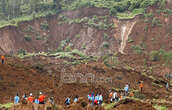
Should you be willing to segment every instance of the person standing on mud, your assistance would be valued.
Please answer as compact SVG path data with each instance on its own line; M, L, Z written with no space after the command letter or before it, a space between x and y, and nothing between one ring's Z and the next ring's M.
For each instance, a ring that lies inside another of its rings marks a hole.
M40 92L39 100L39 104L45 104L45 95L42 94L42 92Z
M166 89L168 92L169 85L167 81L166 85Z
M14 98L14 103L15 105L18 104L20 99L18 93L17 94Z
M139 86L140 91L142 94L143 90L143 81L140 81Z
M124 88L125 94L125 96L127 96L129 91L129 85L127 83Z
M5 60L5 56L2 55L1 58L1 63L4 64Z
M28 100L29 103L33 103L34 99L32 95L32 93L30 93L30 95L27 100Z

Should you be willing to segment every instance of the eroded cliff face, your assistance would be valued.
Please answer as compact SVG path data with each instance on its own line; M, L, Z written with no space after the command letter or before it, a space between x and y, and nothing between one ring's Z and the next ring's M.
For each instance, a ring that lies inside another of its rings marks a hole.
M70 49L78 49L84 53L88 55L92 55L101 56L107 54L112 54L116 52L121 52L119 53L125 54L128 50L127 44L130 34L137 33L136 30L141 34L136 36L141 36L144 32L144 27L148 27L146 22L140 22L144 20L138 16L136 18L128 20L119 20L113 17L107 17L108 23L114 25L110 27L105 29L99 29L93 26L88 25L88 23L63 23L59 20L59 16L55 15L53 16L44 17L30 21L19 23L17 27L10 26L6 27L0 29L0 54L10 54L17 53L18 49L23 49L29 52L46 52L50 50L57 50L60 46L61 42L63 41L67 42L66 46L70 45ZM86 17L90 19L95 16L100 17L104 16L105 18L108 14L108 10L97 8L83 8L83 9L71 11L67 11L60 14L71 19L81 19ZM154 16L162 22L167 22L164 24L162 23L165 27L166 23L170 29L171 16L165 17L154 14L156 15ZM147 33L154 33L159 27L153 28L151 26ZM147 36L143 36L139 38L147 39ZM133 39L136 43L135 38L137 41L137 37L134 37ZM95 21L96 25L101 21ZM165 36L165 29L162 36ZM138 30L134 29L137 25ZM151 34L150 39L154 36Z

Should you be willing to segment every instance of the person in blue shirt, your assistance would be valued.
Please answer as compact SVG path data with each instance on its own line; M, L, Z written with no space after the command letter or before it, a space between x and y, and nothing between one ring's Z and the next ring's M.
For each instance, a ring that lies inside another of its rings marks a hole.
M18 104L20 99L18 93L17 94L14 98L14 104Z
M39 101L38 96L34 101L35 104L39 104Z
M99 96L99 104L100 106L103 102L103 97L101 93Z
M74 103L77 103L78 101L78 96L76 95L74 99Z
M68 96L65 101L65 104L68 108L70 104L70 98Z
M129 85L127 83L125 87L124 86L125 96L128 94L129 89Z
M94 104L97 105L98 105L99 98L99 94L98 93L95 97Z
M94 98L94 93L92 93L91 96L90 100L92 101L91 106L95 105L94 104L94 100L95 96Z

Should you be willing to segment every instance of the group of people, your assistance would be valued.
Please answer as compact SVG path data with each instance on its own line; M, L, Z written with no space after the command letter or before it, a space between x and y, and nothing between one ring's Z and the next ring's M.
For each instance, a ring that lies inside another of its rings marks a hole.
M42 94L42 92L40 92L38 97L34 97L32 93L31 92L27 98L27 95L25 94L23 95L21 100L23 104L24 103L26 103L24 104L29 103L41 104L45 104L45 95ZM14 98L14 102L15 106L17 104L19 104L20 100L20 98L18 94L18 92Z
M101 105L103 102L103 95L102 94L98 94L94 95L94 93L89 93L88 95L88 99L92 106L93 105Z
M71 104L71 100L70 97L67 97L65 100L65 104L67 107ZM73 102L75 103L79 102L78 101L79 96L77 94L74 98Z
M122 91L118 92L115 90L111 90L110 94L109 95L110 100L111 104L112 102L116 102L120 100L122 100L123 96L128 96L133 97L134 95L134 93L133 92L129 92L129 84L126 84L124 87L124 89ZM139 89L139 90L142 94L143 90L143 81L139 81L138 85Z

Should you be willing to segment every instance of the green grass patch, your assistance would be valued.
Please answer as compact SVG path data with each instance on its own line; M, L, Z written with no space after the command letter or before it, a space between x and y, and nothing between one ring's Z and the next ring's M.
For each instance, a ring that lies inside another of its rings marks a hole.
M132 19L137 15L139 15L144 13L144 9L140 8L141 9L136 9L131 12L119 13L117 13L117 15L118 19Z
M154 105L154 108L157 110L169 110L165 107L167 106L158 105Z
M10 108L15 104L11 103L6 103L8 104L0 104L0 108L5 107L6 108Z

